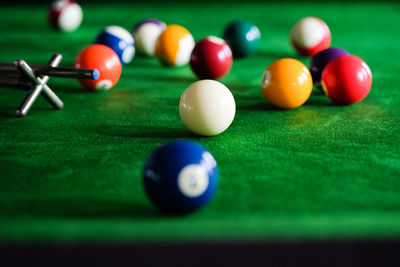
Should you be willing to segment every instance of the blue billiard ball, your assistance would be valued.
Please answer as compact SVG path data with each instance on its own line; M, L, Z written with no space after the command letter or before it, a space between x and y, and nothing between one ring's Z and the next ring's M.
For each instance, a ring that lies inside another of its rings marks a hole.
M122 64L127 64L131 62L135 54L135 45L133 37L128 31L121 27L117 26L109 26L99 33L95 40L95 44L102 44L107 46L114 50L120 59Z
M194 212L202 207L209 202L215 193L218 182L218 171L217 164L213 156L202 146L197 143L190 141L175 141L160 147L153 152L145 165L143 177L144 187L147 195L155 206L160 210L166 213L175 214L182 214Z

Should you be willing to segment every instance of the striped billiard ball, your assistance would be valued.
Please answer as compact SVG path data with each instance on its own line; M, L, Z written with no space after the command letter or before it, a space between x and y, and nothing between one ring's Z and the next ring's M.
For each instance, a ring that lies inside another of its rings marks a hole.
M293 27L290 33L290 38L291 42L297 53L303 56L312 56L325 49L329 48L331 41L331 34L329 28L325 22L320 19L316 17L305 17L297 22Z
M218 169L217 164L212 154L199 144L194 141L174 141L164 145L155 150L149 158L144 168L143 177L143 182L146 194L154 205L163 212L171 214L184 214L191 213L205 206L212 198L216 192L218 181Z
M216 79L220 78L229 72L232 66L233 59L231 50L227 44L223 39L214 36L210 36L197 42L192 52L190 60L190 64L191 68L196 75L201 79Z
M50 6L48 10L48 19L51 26L55 29L60 31L69 32L75 31L80 25L82 21L83 17L83 13L81 7L75 1L69 0L55 0Z
M114 50L114 51L118 56L122 64L127 64L131 62L135 54L135 47L134 40L132 36L128 31L123 28L119 26L109 26L100 32L96 38L94 43L98 44L102 44L107 46Z
M190 59L191 53L195 45L195 42L192 35L187 29L180 25L172 24L173 25L168 25L166 29L162 32L157 40L155 54L158 59L160 59L163 64L175 67L182 66L188 64Z
M136 48L139 54L149 56L154 56L155 52L156 43L158 38L162 32L166 29L166 24L160 20L154 19L144 19L139 22L133 27L132 32L135 42Z

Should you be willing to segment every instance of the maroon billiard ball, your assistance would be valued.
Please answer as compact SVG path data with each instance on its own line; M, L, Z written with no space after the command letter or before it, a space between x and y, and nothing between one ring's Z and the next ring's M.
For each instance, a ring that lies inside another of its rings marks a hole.
M331 41L331 34L329 28L325 22L320 19L316 17L305 17L297 22L293 27L290 33L290 39L293 46L299 55L305 56L307 57L312 56L325 49L329 48Z
M197 42L192 52L190 60L190 65L194 73L201 79L216 79L220 78L229 72L231 68L233 60L231 49L223 39L214 36L210 36Z
M54 0L48 10L48 19L51 26L55 29L66 32L71 32L76 30L80 26L83 17L83 13L81 8L78 3L72 0Z
M371 88L372 82L372 75L369 67L363 60L358 57L351 55L343 55L329 62L324 69L321 77L322 87L324 91L331 100L336 103L346 105L356 103L364 99L368 94Z

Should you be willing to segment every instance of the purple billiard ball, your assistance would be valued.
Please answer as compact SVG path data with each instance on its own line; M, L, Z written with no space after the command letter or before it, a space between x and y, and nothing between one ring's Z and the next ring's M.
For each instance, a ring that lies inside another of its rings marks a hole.
M160 20L154 19L145 19L140 21L133 27L132 32L133 37L134 37L138 52L143 55L150 56L154 56L155 52L156 41L160 35L166 28L166 24Z
M321 90L322 90L321 82L321 78L322 72L326 65L331 61L336 58L340 56L347 55L349 55L349 53L343 49L331 47L320 52L313 56L313 57L310 64L310 72L312 76L312 79L315 85Z

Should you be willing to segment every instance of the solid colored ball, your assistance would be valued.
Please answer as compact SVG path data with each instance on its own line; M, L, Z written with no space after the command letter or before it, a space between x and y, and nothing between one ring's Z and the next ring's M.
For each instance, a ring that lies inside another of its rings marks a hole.
M83 79L78 80L85 88L96 91L103 91L108 90L114 86L118 81L120 77L122 69L121 63L116 53L112 49L107 46L99 44L94 44L87 47L80 51L75 60L75 68L93 69L97 69L99 72L99 77L97 80Z
M182 214L194 212L207 204L212 198L216 191L218 183L218 169L217 164L212 154L199 144L191 141L175 141L160 147L153 152L145 165L143 178L145 191L152 203L160 210L166 213L175 214Z
M257 51L260 45L261 39L261 35L260 31L257 26L247 21L234 21L228 25L225 29L223 33L223 37L230 47L235 58L241 58L249 56Z
M340 56L349 54L348 52L342 49L338 48L330 47L332 48L325 49L313 56L310 64L310 68L309 69L314 83L318 88L322 89L321 84L321 75L323 70L328 63L332 60Z
M233 59L231 50L224 40L220 38L214 36L210 36L201 40L197 42L192 52L190 60L190 65L194 73L201 79L217 79L223 76L229 72L232 66Z
M146 19L137 23L134 27L132 31L132 35L133 35L138 53L148 56L154 56L155 52L156 43L158 38L162 32L166 29L166 24L163 22L156 19Z
M273 62L263 73L261 85L262 92L267 101L279 108L288 109L297 108L306 102L310 95L312 90L312 78L310 72L304 64L297 60L289 58L285 58Z
M320 19L315 17L305 17L297 22L293 27L290 33L290 39L293 46L298 53L303 56L312 56L323 50L329 48L331 41L331 34L329 29L326 23Z
M134 56L135 52L135 47L134 40L132 36L128 31L121 27L117 26L109 26L104 29L96 38L94 43L98 44L102 44L107 46L114 50L114 51L118 56L122 63L123 64L127 64L131 62Z
M324 69L321 77L322 87L327 96L335 103L345 105L356 103L364 99L368 94L371 88L372 82L372 75L369 67L363 60L358 57L351 55L344 55L332 60Z
M187 29L182 26L173 24L168 26L160 35L156 43L156 50L155 55L165 64L171 66L182 66L188 64L190 59L191 53L195 45L195 42L192 35Z
M190 85L183 93L180 99L179 111L181 119L187 128L198 135L209 136L218 135L227 129L231 124L235 116L236 108L234 97L228 88L220 82L213 80L200 80Z
M48 19L50 24L54 29L66 32L72 32L76 30L80 25L82 21L83 17L83 13L81 7L75 1L69 0L58 0L53 2L50 6L48 10Z

